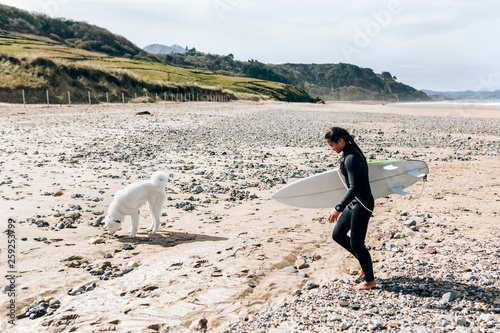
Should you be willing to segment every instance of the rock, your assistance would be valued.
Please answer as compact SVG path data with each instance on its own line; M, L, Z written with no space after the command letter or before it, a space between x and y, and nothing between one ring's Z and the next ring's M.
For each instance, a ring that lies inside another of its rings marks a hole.
M346 330L350 328L351 326L351 324L347 322L342 322L340 326L341 331L342 330Z
M464 326L468 323L467 322L466 318L462 317L458 317L456 320L456 324L459 326Z
M302 288L305 290L309 290L314 289L320 287L317 284L312 281L308 281L304 287Z
M398 332L401 333L414 333L414 329L413 331L410 327L404 327Z
M356 303L352 303L350 307L351 309L355 310L359 310L360 308L360 304Z
M198 185L193 188L192 189L192 193L197 194L199 194L205 191L204 190L202 187L203 186Z
M49 227L51 225L48 222L41 220L38 221L34 223L38 226L37 227L41 228L45 227Z
M96 283L93 283L89 285L85 288L86 293L87 292L93 291L96 287Z
M90 271L89 273L93 275L100 275L104 274L104 270L101 268L95 268L91 270Z
M132 261L128 263L127 266L130 267L135 268L139 267L139 265L136 261Z
M85 292L85 288L84 288L80 286L76 287L69 291L69 295L74 296L75 296L79 294L81 294Z
M66 219L70 219L74 221L75 221L81 217L81 213L79 212L69 212L65 214L64 218Z
M48 304L44 303L37 305L29 308L29 309L25 316L28 317L33 320L46 315L47 313Z
M340 302L339 300L339 305L342 307L348 307L350 303L348 302L350 301L342 300Z
M49 302L49 307L52 308L59 308L60 306L60 301L57 299L51 299Z
M125 266L121 268L122 275L124 275L130 273L132 271L133 271L134 268L130 266Z
M417 224L415 220L411 219L408 219L404 221L404 225L407 227L413 227L417 225L415 224Z
M110 261L100 260L93 264L94 267L99 268L104 270L112 266L112 263Z
M297 268L294 266L288 266L282 269L284 270L284 271L288 273L293 274L298 272Z
M453 292L447 292L449 293L445 293L441 298L441 302L445 303L449 303L454 301L457 297L457 294Z
M105 242L105 239L100 237L97 237L93 238L89 240L89 244L94 244L92 245L103 243Z
M304 259L299 259L295 261L295 266L299 269L303 269L308 267L309 266Z
M122 247L123 250L132 250L135 248L130 244L124 244Z
M447 315L441 315L440 317L439 315L437 322L441 327L445 327L450 324L454 322L453 318L451 316Z
M201 318L203 319L193 321L189 327L190 330L193 331L205 331L207 330L208 320L204 318Z
M380 321L376 319L375 319L371 322L373 326L373 327L378 330L382 330L384 327L383 323Z
M312 256L313 261L317 261L321 259L322 258L321 255L317 254L318 253L314 253Z
M308 252L306 252L301 255L306 259L313 259L313 256Z

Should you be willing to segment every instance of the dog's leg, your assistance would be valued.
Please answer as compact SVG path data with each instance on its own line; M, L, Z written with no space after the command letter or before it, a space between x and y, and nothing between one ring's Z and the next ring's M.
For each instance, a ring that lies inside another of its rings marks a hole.
M137 233L139 224L140 213L138 210L137 213L131 215L131 223L130 238L135 238L135 237Z
M148 205L150 213L152 217L152 222L150 226L146 229L150 234L153 229L154 231L155 222L155 218L153 206L150 201L148 201Z
M151 205L150 204L150 209L152 216L152 223L149 229L150 230L150 234L155 234L157 231L160 225L160 219L162 207L161 205L155 205L157 206Z

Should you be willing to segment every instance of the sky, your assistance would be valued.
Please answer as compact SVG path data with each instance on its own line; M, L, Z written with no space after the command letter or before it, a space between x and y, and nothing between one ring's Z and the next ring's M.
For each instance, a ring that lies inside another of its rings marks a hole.
M500 89L500 18L500 1L496 0L307 0L93 0L0 0L4 4L54 17L86 22L105 28L114 33L125 37L141 48L153 43L194 48L202 52L224 55L233 54L235 59L244 61L254 59L267 63L348 63L373 69L377 74L387 70L401 82L417 88L441 91L483 90L491 91Z

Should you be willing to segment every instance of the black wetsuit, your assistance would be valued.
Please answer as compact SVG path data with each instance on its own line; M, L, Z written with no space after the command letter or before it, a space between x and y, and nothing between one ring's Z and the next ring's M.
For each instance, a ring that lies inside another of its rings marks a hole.
M374 280L373 268L370 254L365 245L365 239L369 220L371 216L371 211L374 207L374 200L369 183L367 162L361 152L351 145L346 145L343 151L343 155L340 161L340 170L345 178L348 191L346 195L336 208L342 212L334 228L332 235L334 240L357 258L365 275L366 281L370 282ZM346 235L350 229L351 231L350 237Z

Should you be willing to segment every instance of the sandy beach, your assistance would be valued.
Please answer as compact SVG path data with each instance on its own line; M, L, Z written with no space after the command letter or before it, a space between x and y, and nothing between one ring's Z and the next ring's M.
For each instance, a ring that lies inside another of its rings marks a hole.
M0 332L192 332L307 332L358 331L423 332L491 332L500 331L500 109L495 107L330 103L324 105L269 102L191 103L74 106L44 106L0 105L0 195L2 280L0 284ZM430 172L419 202L422 181L409 188L406 196L392 195L378 200L365 243L370 247L379 288L363 292L350 291L359 268L356 260L331 240L332 226L326 219L329 211L293 208L270 199L271 193L291 182L338 166L338 157L323 141L325 131L334 124L351 130L370 161L390 159L419 159L428 162ZM160 229L154 236L145 231L152 221L147 206L142 207L139 233L135 239L128 238L129 219L115 236L108 236L101 221L116 192L131 183L148 178L158 169L171 174ZM8 227L15 231L15 267L8 266ZM12 301L16 309L15 326L8 322ZM8 289L13 270L15 291Z

